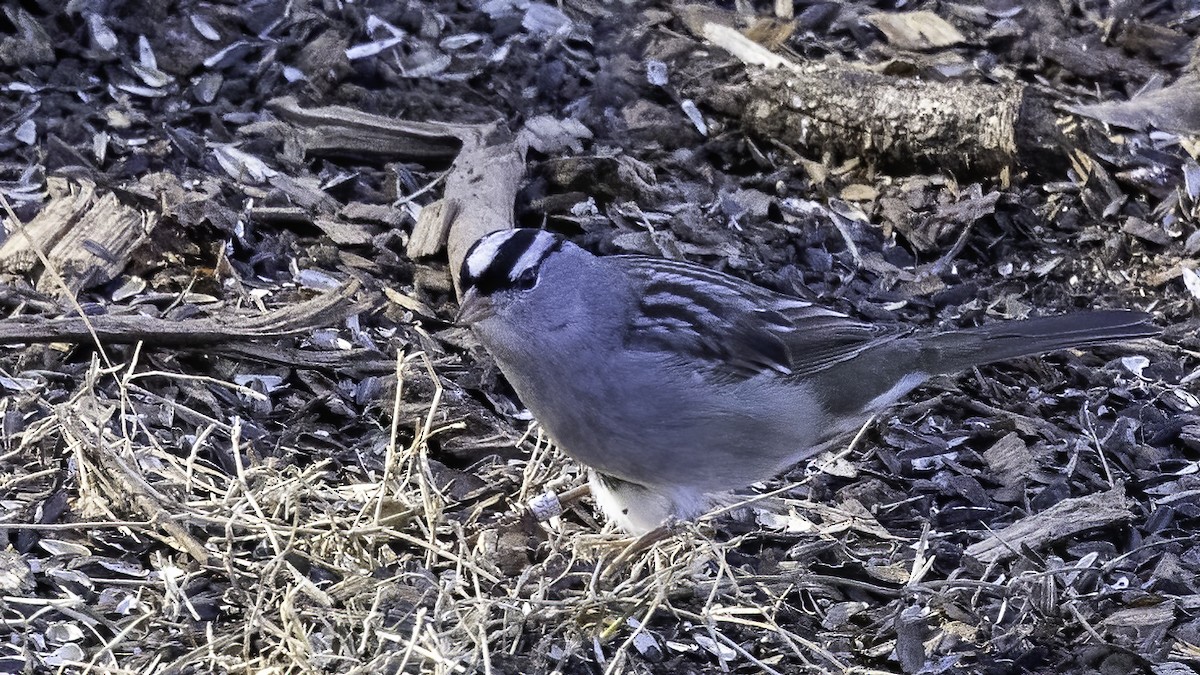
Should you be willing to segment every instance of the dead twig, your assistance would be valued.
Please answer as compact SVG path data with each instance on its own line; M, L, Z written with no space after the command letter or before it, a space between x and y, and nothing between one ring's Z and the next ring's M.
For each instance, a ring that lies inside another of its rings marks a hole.
M45 318L29 316L8 318L0 321L0 344L94 341L98 344L126 344L140 342L154 345L193 346L226 342L277 338L295 335L336 323L348 316L369 309L378 301L377 297L354 299L363 286L356 280L352 280L340 288L305 301L253 316L230 314L194 319L172 320L136 314Z

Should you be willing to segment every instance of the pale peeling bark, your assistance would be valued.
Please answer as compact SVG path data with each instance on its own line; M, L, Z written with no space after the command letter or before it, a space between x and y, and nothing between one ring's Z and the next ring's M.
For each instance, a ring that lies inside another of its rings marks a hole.
M712 21L712 11L685 9L681 14L693 32L730 53L746 66L745 78L717 87L698 85L680 93L738 120L754 135L784 144L814 159L830 159L835 162L856 158L899 170L937 168L953 174L1008 177L1014 170L1049 172L1066 165L1065 143L1058 127L1052 99L1021 85L934 82L883 75L849 64L798 62L771 52L730 27Z
M953 172L996 174L1013 164L1017 153L1015 130L1021 104L1021 88L1012 86L957 85L899 79L850 69L826 67L805 72L778 69L753 71L746 85L721 92L742 100L740 118L749 131L797 147L845 158L857 157L900 166L941 166ZM712 102L718 109L734 103L714 98Z

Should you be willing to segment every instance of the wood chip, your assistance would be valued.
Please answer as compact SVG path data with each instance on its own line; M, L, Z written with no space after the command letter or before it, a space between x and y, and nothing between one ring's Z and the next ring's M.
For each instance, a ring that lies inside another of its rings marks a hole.
M986 539L971 545L966 550L966 554L986 564L990 564L1019 555L1023 546L1036 551L1047 545L1083 531L1125 521L1132 517L1132 501L1125 495L1124 486L1118 485L1108 492L1096 493L1082 497L1066 499L1040 513L1034 514L1005 528Z
M58 295L73 295L84 288L110 281L123 271L132 252L146 240L160 221L156 213L124 205L113 192L102 192L90 181L73 182L63 178L53 177L47 181L53 198L29 223L19 227L0 247L0 269L18 273L38 272L37 288L42 292ZM52 269L48 275L43 267L43 254Z
M919 50L942 48L963 43L966 39L955 27L933 12L925 11L899 13L879 13L869 14L866 18L884 34L890 43L900 49Z

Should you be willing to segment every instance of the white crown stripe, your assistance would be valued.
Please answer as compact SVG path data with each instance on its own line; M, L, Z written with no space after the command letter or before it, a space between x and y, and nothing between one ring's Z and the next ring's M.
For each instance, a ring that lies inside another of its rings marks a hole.
M538 267L549 250L557 245L557 240L551 235L539 231L536 236L529 243L526 249L511 267L508 274L510 280L515 281L521 274L530 269Z
M467 259L466 266L468 273L471 277L481 277L494 260L498 252L511 237L514 230L508 232L506 236L499 236L489 235L487 239L478 244Z

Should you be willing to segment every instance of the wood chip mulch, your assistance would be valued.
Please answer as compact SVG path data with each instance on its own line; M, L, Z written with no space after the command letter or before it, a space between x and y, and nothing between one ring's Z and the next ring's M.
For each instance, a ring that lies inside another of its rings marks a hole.
M1200 673L1200 113L1200 11L1187 2L763 2L721 6L597 1L107 2L24 1L0 6L0 305L0 673L703 673ZM692 260L875 321L948 327L1094 308L1133 307L1156 314L1162 339L990 366L926 385L837 450L752 491L757 499L642 543L606 529L583 492L584 472L549 445L471 336L456 326L452 265L468 232L514 224L558 230L599 253L641 253ZM562 514L539 523L526 506L547 493L561 496Z

